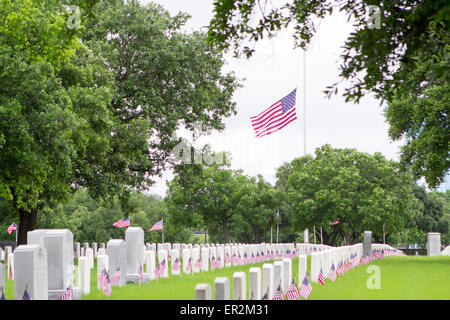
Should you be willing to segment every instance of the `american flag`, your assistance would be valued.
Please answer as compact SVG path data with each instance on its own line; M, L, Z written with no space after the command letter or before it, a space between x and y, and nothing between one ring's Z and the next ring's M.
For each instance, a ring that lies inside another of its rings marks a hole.
M160 276L163 275L166 268L166 263L165 259L163 260L159 263L159 264L157 268L158 269L158 273Z
M139 281L143 281L144 280L143 269L141 264L140 264L138 272L139 276Z
M338 277L341 277L343 271L342 268L342 262L339 262L336 272Z
M120 220L119 220L112 225L119 228L128 227L130 226L130 219L128 218L124 218Z
M273 297L272 300L284 300L284 298L281 288L281 284L280 284L275 292Z
M11 280L13 279L13 276L11 264L10 263L9 268L8 279Z
M192 262L191 256L188 261L187 265L185 269L185 272L190 272L191 268Z
M110 296L112 291L111 284L111 282L108 274L106 272L106 277L104 282L103 291L106 296Z
M308 280L308 278L306 275L303 281L301 287L300 285L300 290L299 292L301 297L305 298L306 299L308 298L312 290L312 287Z
M256 263L255 262L255 257L253 253L252 254L250 259L252 264Z
M11 231L15 231L17 230L17 226L15 222L13 222L7 229L8 234L10 234L13 232Z
M334 263L332 263L330 271L328 275L328 278L334 282L336 279L336 272L335 268Z
M324 284L324 277L323 272L321 267L319 274L318 275L318 280L323 286Z
M62 300L73 300L73 292L72 287L73 286L69 285L65 292L62 294L61 299Z
M287 291L286 296L287 300L296 300L300 299L300 295L294 279L292 279L292 282Z
M2 290L2 294L0 298L0 300L6 300L6 296L5 298L3 287L1 288Z
M339 223L339 219L336 219L336 220L329 223L329 225L335 225Z
M177 258L179 257L176 257L174 263L172 265L172 269L176 271L178 271L180 269L181 263L179 259Z
M261 137L275 132L282 129L288 124L293 121L297 119L295 106L296 104L296 88L291 93L279 100L263 111L259 114L250 118L252 126L255 132L255 137Z
M105 281L106 279L106 275L107 273L104 267L101 272L98 276L98 284L100 288L104 288Z
M159 220L161 221L156 222L152 227L150 230L150 231L161 230L163 229L163 220Z
M268 300L268 293L267 292L263 295L262 300Z
M111 280L112 283L116 283L120 282L120 267L118 267L113 276Z
M32 300L28 293L26 289L25 290L23 296L21 300Z
M203 268L202 267L202 262L200 258L196 261L196 262L194 266L199 269Z

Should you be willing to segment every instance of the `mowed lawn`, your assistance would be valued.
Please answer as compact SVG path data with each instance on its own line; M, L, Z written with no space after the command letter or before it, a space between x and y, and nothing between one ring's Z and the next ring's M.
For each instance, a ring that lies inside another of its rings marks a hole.
M382 260L375 260L364 266L354 268L333 282L327 278L324 286L318 283L312 283L313 288L309 300L412 300L418 299L423 300L431 299L436 300L450 300L450 256L435 257L415 256L390 256ZM195 293L194 287L199 283L209 283L212 288L212 293L214 298L214 281L216 277L227 277L230 279L231 295L232 299L232 277L234 272L242 271L246 273L248 286L249 268L254 267L262 267L263 263L251 265L238 266L190 275L172 275L168 278L162 278L158 280L153 280L145 284L128 284L122 287L112 286L112 293L110 297L105 296L102 291L97 290L96 267L92 268L91 279L91 295L83 295L82 300L193 300ZM369 289L367 285L369 278L375 275L367 269L371 266L379 266L380 289ZM7 280L5 294L7 299L13 299L13 281ZM293 259L293 275L298 284L298 259ZM310 262L308 258L308 269Z

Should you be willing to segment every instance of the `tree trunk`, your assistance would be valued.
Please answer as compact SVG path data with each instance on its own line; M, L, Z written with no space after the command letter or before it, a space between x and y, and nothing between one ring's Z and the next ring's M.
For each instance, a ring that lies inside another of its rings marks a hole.
M223 219L222 223L223 225L224 239L224 243L229 243L229 232L227 224L227 219Z
M30 212L26 211L23 209L17 209L19 212L20 220L18 228L18 245L25 244L27 244L27 232L36 229L37 225L37 219L38 209L34 209Z

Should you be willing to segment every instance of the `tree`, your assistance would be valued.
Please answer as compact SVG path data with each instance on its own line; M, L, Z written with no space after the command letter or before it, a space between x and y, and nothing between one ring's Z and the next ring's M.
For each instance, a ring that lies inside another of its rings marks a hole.
M401 172L397 163L385 160L381 154L377 153L371 155L359 152L353 149L333 149L328 144L316 149L315 157L306 156L295 159L291 162L291 170L287 183L287 190L288 204L294 217L295 227L301 230L315 226L322 226L325 242L329 244L341 243L340 239L345 239L346 244L355 243L361 236L364 230L372 230L376 241L382 241L383 224L388 235L394 231L402 229L406 221L414 217L417 203L411 189L413 181L410 174ZM328 223L339 219L339 224L332 225Z
M169 185L169 189L166 199L169 211L175 218L175 222L192 228L204 226L211 227L220 227L223 233L223 242L228 243L230 239L229 226L231 219L235 213L234 209L240 197L240 192L239 188L245 179L238 171L232 171L215 163L209 166L195 165L187 165L183 175L176 175Z
M450 8L447 1L402 0L398 1L384 0L343 1L336 3L332 1L298 0L284 3L277 7L270 2L250 0L217 0L214 5L214 17L210 23L208 40L222 50L233 49L236 55L244 54L249 58L254 51L251 45L266 37L274 37L279 30L293 26L295 46L306 49L316 31L316 27L320 21L337 10L344 12L353 23L354 29L345 42L341 56L339 80L324 90L328 97L338 93L338 85L344 81L350 82L343 94L347 101L359 102L362 96L372 92L379 100L388 102L386 113L390 127L389 134L392 139L397 140L407 136L409 142L402 150L402 163L410 167L417 176L424 176L431 187L436 187L443 179L445 174L450 168L448 154L449 147L448 110L448 87L450 71L449 52L450 22Z
M231 97L237 85L234 75L221 75L222 55L205 45L204 34L183 34L179 30L188 17L184 15L172 17L159 6L142 7L136 1L128 2L116 1L109 8L107 2L99 3L99 11L92 21L87 20L83 41L79 41L80 32L67 28L62 2L54 1L23 1L14 2L3 1L0 10L0 18L7 22L0 30L0 119L0 195L11 201L20 216L19 231L19 243L26 243L26 232L36 228L38 212L46 205L53 205L68 198L73 191L84 187L96 198L117 196L123 206L128 201L131 189L144 190L152 183L152 177L170 165L170 149L177 143L170 136L181 124L190 128L195 121L203 121L207 128L223 129L222 118L233 114L234 108Z

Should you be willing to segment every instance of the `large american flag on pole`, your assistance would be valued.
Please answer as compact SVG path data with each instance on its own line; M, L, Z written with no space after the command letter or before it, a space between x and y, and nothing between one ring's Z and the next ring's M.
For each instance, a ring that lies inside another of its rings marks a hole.
M263 111L256 116L250 117L252 126L255 132L255 137L261 137L273 133L282 129L288 124L293 121L297 119L295 106L296 104L296 88L291 93L279 100Z
M128 227L130 226L130 219L128 218L124 218L120 220L119 220L112 225L119 228Z
M10 233L11 235L12 231L17 231L17 226L15 222L13 222L8 228L7 231L9 235Z

